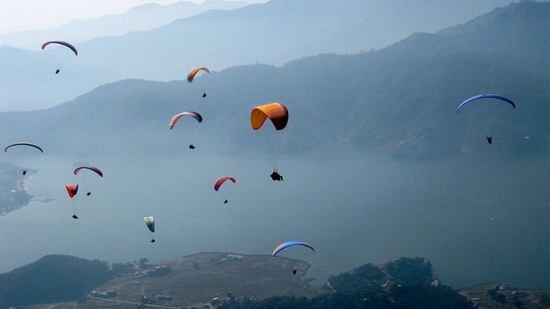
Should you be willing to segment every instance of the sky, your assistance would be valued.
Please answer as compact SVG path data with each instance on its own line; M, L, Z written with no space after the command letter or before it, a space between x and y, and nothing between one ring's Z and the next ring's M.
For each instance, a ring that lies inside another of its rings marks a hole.
M157 3L163 5L167 5L180 1L178 0L74 0L2 0L0 3L0 35L21 31L30 30L50 29L55 28L76 19L88 19L108 15L125 13L133 7L149 3ZM249 3L261 3L266 2L265 0L243 0ZM204 2L204 0L187 0L187 2L200 3ZM235 0L224 0L227 1L237 1Z

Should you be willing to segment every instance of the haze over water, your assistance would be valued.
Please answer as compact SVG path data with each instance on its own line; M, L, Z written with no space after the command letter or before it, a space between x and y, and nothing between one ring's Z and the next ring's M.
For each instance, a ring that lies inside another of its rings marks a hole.
M70 158L49 157L33 162L38 172L25 181L25 189L35 196L29 205L0 218L0 272L6 272L34 261L47 254L64 254L113 262L133 261L145 257L154 262L205 251L219 251L269 255L275 246L287 240L304 240L316 248L316 252L293 247L280 255L307 261L312 265L307 275L317 278L314 284L322 284L327 277L369 263L381 263L401 257L424 257L433 263L436 276L446 284L456 288L483 282L507 282L512 286L531 288L548 288L549 250L549 160L547 156L476 155L458 154L451 158L421 161L400 161L377 155L301 155L281 159L278 167L285 181L275 183L268 177L272 170L269 160L259 157L204 156L200 147L194 151L183 150L180 157ZM106 177L97 180L73 175L74 162L85 161L102 169ZM213 190L214 180L223 175L234 176L238 182L224 184L218 193ZM80 192L73 201L68 198L64 185L72 182L80 183ZM143 222L143 216L155 216L158 231L151 235ZM74 206L80 219L72 220ZM93 191L90 197L84 195L87 190ZM43 199L55 199L44 204ZM150 243L152 235L157 242Z

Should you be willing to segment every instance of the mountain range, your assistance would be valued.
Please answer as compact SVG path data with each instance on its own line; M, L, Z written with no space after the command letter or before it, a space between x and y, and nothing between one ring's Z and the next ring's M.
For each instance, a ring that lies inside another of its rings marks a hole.
M133 8L122 14L108 15L96 18L75 20L54 29L35 30L16 32L3 35L0 35L0 46L4 45L19 48L34 50L38 48L43 42L60 39L76 44L88 41L99 37L122 36L130 32L137 31L146 31L166 25L178 19L186 18L197 15L210 10L231 10L249 5L249 3L241 1L232 1L210 0L200 4L184 1L176 2L165 6L155 3L144 4Z
M549 104L550 100L549 35L550 23L548 2L523 1L493 11L464 24L445 29L434 34L417 33L384 49L349 55L324 54L292 61L280 67L262 64L242 65L199 76L192 84L182 81L160 82L129 79L102 86L69 102L44 110L28 112L6 112L0 114L0 139L6 143L21 139L40 143L48 153L71 153L79 155L114 152L168 153L182 150L172 144L182 142L190 129L199 145L212 153L236 153L258 150L257 133L250 129L249 119L250 111L254 106L270 102L283 102L290 111L289 125L280 133L284 152L303 152L322 148L335 150L352 149L363 151L382 150L397 158L429 158L463 152L535 152L548 150ZM458 114L454 111L463 100L481 93L498 93L515 101L517 108L489 100L484 103L473 103ZM187 124L173 130L168 130L168 122L174 114L192 109L201 113L205 121L195 127ZM494 144L488 146L485 140L486 135L494 135Z
M405 4L374 0L354 0L343 3L326 0L273 0L266 3L250 5L230 10L209 10L197 15L172 21L176 15L167 16L166 9L175 12L191 4L183 3L165 9L151 5L134 9L125 14L84 21L77 21L57 29L48 40L67 40L78 37L76 46L79 51L78 58L59 49L38 50L46 37L28 33L35 41L33 51L24 50L5 45L0 48L0 59L3 59L0 78L0 110L9 111L33 110L50 107L72 99L101 85L127 78L135 78L160 81L183 80L187 72L194 66L206 66L215 71L238 65L260 63L280 66L292 60L324 53L355 53L383 48L405 38L415 32L432 32L467 21L500 6L510 5L511 0L500 0L449 2L418 0L410 1ZM125 23L126 20L138 21L144 26L120 26L120 33L110 29ZM98 30L92 34L81 27ZM205 2L198 10L209 8ZM61 69L60 74L54 75L55 69ZM156 25L156 29L144 29ZM17 37L28 34L20 32Z

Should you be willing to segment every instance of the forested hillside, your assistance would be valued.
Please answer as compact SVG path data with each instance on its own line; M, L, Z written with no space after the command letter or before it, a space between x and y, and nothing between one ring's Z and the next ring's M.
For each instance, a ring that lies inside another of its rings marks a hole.
M387 309L408 308L472 308L472 303L462 296L455 290L450 287L442 285L434 278L431 263L421 258L400 258L399 260L376 266L370 264L366 264L349 272L342 273L336 276L331 276L326 286L326 292L312 299L292 297L275 297L257 301L246 299L240 300L232 299L217 308L224 309L282 308L379 308Z
M48 255L31 264L16 269L8 273L0 274L0 308L7 308L11 306L24 306L34 304L73 301L82 299L95 287L104 283L113 276L116 270L109 270L107 262L96 260L90 260L64 255Z

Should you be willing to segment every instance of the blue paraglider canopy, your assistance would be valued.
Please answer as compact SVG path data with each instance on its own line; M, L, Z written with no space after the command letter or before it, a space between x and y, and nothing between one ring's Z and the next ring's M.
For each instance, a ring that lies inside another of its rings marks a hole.
M473 101L481 99L490 98L501 100L506 102L510 104L515 108L515 105L513 101L503 96L494 94L482 94L470 98L463 102L457 107L456 112L458 113L459 110L465 105Z
M304 246L311 249L311 250L315 252L314 248L310 245L304 242L300 241L288 241L277 246L274 250L272 254L272 256L276 256L280 251L288 247L293 246L299 245L300 246Z

